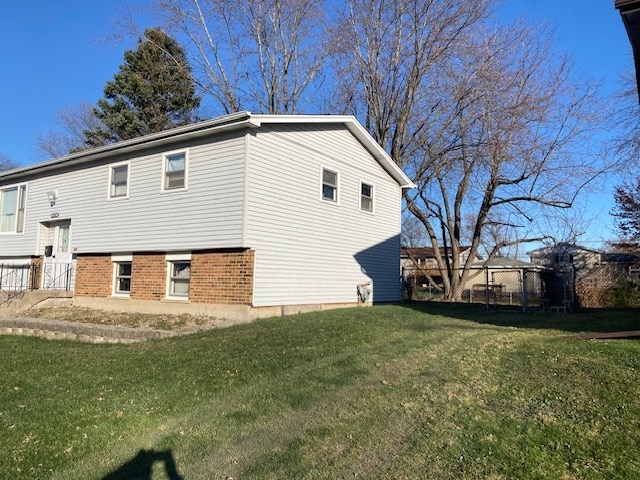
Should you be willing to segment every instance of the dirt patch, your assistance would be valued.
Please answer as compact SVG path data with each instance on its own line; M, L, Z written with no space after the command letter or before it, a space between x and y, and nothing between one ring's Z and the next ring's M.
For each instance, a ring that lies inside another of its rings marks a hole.
M24 317L43 318L73 322L132 327L144 327L163 330L172 330L197 326L214 325L215 317L199 316L189 314L173 315L110 311L79 307L66 306L60 307L34 308L18 315Z

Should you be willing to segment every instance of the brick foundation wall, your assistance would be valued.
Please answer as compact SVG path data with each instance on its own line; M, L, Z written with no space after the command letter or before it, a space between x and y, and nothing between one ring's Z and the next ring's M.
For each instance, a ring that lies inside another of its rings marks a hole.
M76 276L74 296L99 297L106 297L112 295L112 288L113 266L110 255L78 255L76 267Z
M165 253L157 253L138 253L133 255L132 268L130 298L140 300L160 300L166 297L166 289L167 267Z
M189 302L194 303L236 305L252 305L253 297L254 263L255 251L248 250L225 250L192 252L191 260ZM167 279L167 268L166 253L149 252L147 253L134 253L132 257L132 268L130 298L134 300L162 300L166 297ZM110 255L78 255L75 295L85 297L108 297L112 295L113 271L113 264Z
M196 252L191 255L190 301L194 303L229 304L234 305L251 305L253 301L254 264L255 252L251 250L242 250L238 251L224 251Z

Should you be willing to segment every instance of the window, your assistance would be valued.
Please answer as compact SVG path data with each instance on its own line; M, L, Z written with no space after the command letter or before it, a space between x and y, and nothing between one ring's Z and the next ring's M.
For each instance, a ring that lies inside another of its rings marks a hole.
M26 193L26 186L20 186L18 190L18 201L16 221L16 233L23 233L24 229L25 217Z
M322 169L322 199L334 202L338 202L338 173L326 169Z
M168 154L164 157L164 169L163 190L170 190L186 188L187 157L186 152L176 152L178 153Z
M122 164L118 165L110 166L110 198L126 198L128 195L129 164Z
M56 226L55 232L57 237L55 243L56 249L55 253L69 253L70 227L70 223L69 224Z
M132 262L128 261L124 262L115 262L115 287L114 292L117 294L124 294L129 295L131 288L131 282Z
M360 210L368 212L373 212L373 192L374 188L371 184L361 183L360 204Z
M188 298L190 282L190 261L169 261L169 296Z
M22 185L14 187L0 190L0 233L22 233L24 229L26 194L26 186Z

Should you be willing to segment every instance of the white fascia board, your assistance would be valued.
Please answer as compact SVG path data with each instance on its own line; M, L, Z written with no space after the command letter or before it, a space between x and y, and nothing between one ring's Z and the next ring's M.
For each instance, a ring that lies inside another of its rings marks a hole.
M130 153L145 147L155 147L212 134L248 127L258 127L252 122L250 112L244 111L214 119L174 128L164 131L147 135L84 151L47 161L7 171L0 173L0 182L22 177L34 173L41 173L63 167L80 165L104 158L116 153Z
M362 144L401 187L409 189L416 188L416 186L380 145L374 139L353 115L280 115L250 114L250 118L256 126L266 123L276 124L279 123L296 124L294 123L305 124L340 123L344 124L355 137Z

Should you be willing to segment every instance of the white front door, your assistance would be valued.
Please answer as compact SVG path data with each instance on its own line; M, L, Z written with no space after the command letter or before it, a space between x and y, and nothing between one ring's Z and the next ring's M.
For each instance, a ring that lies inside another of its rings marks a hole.
M45 258L43 277L43 289L57 289L72 290L75 277L75 261L72 254L71 247L71 220L66 220L48 224L49 236L53 240L51 256Z

